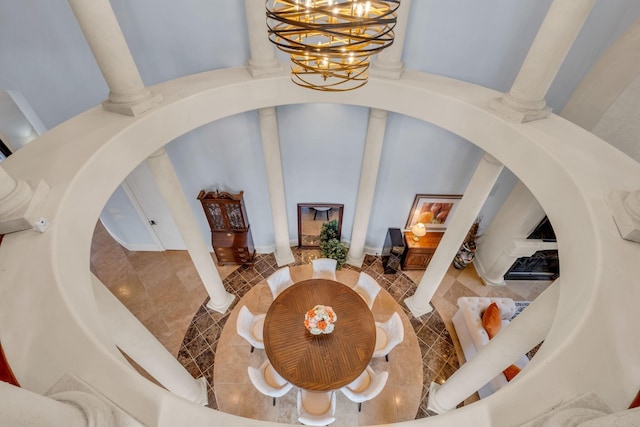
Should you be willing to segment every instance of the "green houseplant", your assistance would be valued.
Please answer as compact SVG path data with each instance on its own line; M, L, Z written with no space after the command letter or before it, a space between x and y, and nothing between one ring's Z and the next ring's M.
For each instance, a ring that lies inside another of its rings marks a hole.
M326 258L335 259L337 263L336 269L340 270L346 260L347 254L347 249L345 245L340 242L338 234L338 223L336 219L325 223L322 226L320 234L320 245L322 256Z

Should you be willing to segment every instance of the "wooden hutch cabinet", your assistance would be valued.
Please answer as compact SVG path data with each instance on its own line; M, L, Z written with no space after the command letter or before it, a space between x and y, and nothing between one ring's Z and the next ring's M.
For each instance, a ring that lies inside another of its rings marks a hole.
M236 194L216 191L206 192L202 189L196 198L200 201L211 229L212 243L219 265L240 264L253 264L255 256L255 250L243 200L243 192Z
M404 235L405 247L401 262L401 266L402 270L421 270L426 269L444 233L445 232L427 232L425 236L420 237L418 241L413 240L413 233L409 232L405 232Z

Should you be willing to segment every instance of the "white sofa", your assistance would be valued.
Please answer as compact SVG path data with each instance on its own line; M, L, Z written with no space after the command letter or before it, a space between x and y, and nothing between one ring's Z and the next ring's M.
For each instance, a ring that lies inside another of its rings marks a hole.
M460 297L457 301L458 310L452 319L453 324L466 360L470 360L482 346L486 345L489 341L488 335L482 324L482 315L484 311L492 302L496 302L501 314L502 324L501 331L509 324L510 320L514 315L516 311L516 306L513 300L508 298L464 297ZM505 374L501 373L477 391L481 399L491 394L508 383ZM514 364L522 369L528 362L526 355L522 355Z

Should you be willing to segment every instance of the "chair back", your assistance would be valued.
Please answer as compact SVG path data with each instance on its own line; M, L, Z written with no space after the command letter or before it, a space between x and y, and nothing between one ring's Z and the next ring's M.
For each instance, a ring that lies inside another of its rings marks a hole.
M319 426L325 426L335 422L336 396L334 391L322 392L318 392L301 389L298 389L297 401L298 417L299 422L306 425Z
M286 394L294 386L279 375L267 359L263 363L260 368L248 367L248 374L251 382L258 391L265 395L273 397L280 397Z
M290 273L290 269L288 266L278 270L274 273L268 277L267 282L272 293L274 299L276 299L279 294L294 283L291 277Z
M404 337L404 327L401 319L398 313L396 312L385 322L376 322L376 346L372 357L382 357L387 356L392 349L403 341Z
M326 258L320 258L312 260L313 270L312 278L320 278L332 280L336 281L336 274L337 260Z
M353 289L363 298L368 305L371 310L376 298L381 289L380 285L369 275L367 273L361 272L358 281Z
M264 349L263 334L263 325L266 314L260 314L256 315L251 312L244 304L239 311L236 324L237 333L251 344L252 347Z

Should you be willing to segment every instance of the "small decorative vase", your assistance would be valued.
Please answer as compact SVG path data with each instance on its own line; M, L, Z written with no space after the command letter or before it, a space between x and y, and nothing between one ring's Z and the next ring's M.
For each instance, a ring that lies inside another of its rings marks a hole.
M337 320L337 316L331 306L317 305L305 313L304 327L313 335L330 334L334 329L334 324Z
M463 244L459 250L454 258L453 262L453 266L457 269L464 269L467 265L473 261L475 254L475 245Z

